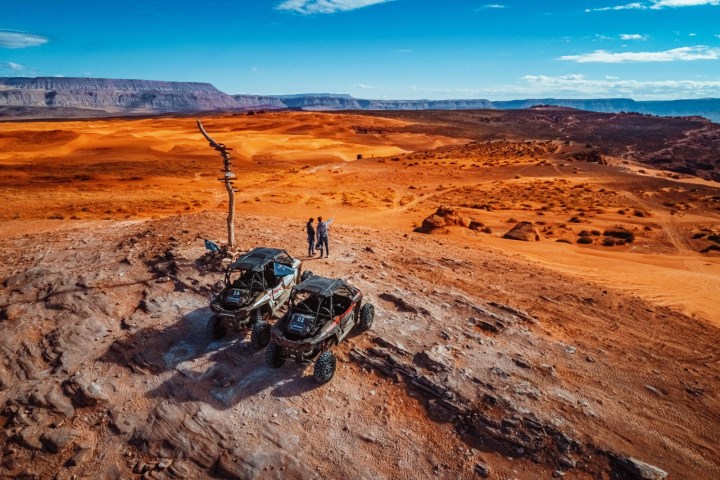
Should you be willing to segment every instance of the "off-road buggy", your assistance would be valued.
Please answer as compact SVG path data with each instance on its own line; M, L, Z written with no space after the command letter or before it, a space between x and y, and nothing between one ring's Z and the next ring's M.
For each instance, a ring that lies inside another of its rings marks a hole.
M294 286L301 281L301 261L292 257L285 250L269 248L255 248L240 257L226 269L223 290L211 301L210 308L214 314L208 321L207 332L210 339L219 339L225 337L230 330L239 330L252 325L251 341L255 348L264 348L270 340L270 326L267 321L286 303ZM305 276L312 274L306 271Z
M320 383L327 383L333 377L336 367L336 358L331 348L340 343L356 326L359 331L370 329L374 318L374 306L368 302L361 306L363 295L357 288L340 279L333 279L317 276L310 276L292 289L287 311L273 327L271 341L265 353L266 364L274 368L282 367L289 356L300 362L306 362L316 358L314 369L314 377Z

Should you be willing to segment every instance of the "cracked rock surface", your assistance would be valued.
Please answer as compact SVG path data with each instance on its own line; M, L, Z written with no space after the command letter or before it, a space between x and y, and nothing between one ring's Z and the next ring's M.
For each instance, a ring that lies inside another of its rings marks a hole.
M353 478L357 479L466 478L626 478L719 478L717 447L720 406L717 391L719 330L675 311L593 285L487 249L474 249L419 233L400 233L333 224L331 260L305 259L302 223L267 217L238 217L241 248L284 246L316 274L348 278L375 305L376 317L371 331L353 336L337 348L338 370L332 382L318 387L308 366L291 364L273 371L251 347L248 332L236 332L221 341L206 338L209 301L223 275L203 259L203 239L218 232L225 220L221 214L202 213L151 220L78 222L50 230L4 235L0 264L0 478L205 478Z

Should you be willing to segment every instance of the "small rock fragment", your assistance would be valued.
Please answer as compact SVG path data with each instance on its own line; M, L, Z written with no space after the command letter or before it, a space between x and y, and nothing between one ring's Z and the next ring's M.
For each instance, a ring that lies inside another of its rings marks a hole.
M69 429L61 428L56 430L42 434L40 440L48 451L52 453L57 453L71 443L77 438L79 437L79 432Z
M668 473L659 468L631 457L619 459L618 463L628 472L636 476L636 478L644 480L663 480L667 477Z
M530 369L532 368L531 364L528 361L521 357L516 357L512 359L515 364L521 368Z
M490 467L482 462L478 462L475 466L474 471L476 474L484 478L488 478L490 476L491 472Z
M66 463L67 466L77 466L86 463L91 460L94 452L92 448L80 448Z
M102 387L82 374L77 374L63 384L63 389L66 395L72 400L75 405L82 407L93 406L100 402L104 402L108 400L103 391Z
M577 462L575 460L568 456L563 455L558 458L558 463L563 467L566 469L573 469L577 466Z
M170 465L169 470L171 475L177 478L183 479L188 477L190 473L189 469L182 463L175 461Z

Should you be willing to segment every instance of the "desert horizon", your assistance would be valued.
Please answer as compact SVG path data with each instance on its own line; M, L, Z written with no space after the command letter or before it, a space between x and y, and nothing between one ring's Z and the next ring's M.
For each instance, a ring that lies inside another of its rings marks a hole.
M720 122L720 98L666 98L637 100L627 96L603 97L584 96L567 98L542 97L514 99L505 92L499 95L510 100L491 100L476 97L470 98L424 99L415 97L399 99L376 99L358 98L346 93L254 94L226 94L208 82L159 81L155 80L63 76L59 77L0 77L0 121L56 119L83 119L109 117L146 117L198 114L276 110L331 111L460 110L475 110L479 109L512 110L544 106L572 108L603 113L634 113L670 117L703 117L714 122Z

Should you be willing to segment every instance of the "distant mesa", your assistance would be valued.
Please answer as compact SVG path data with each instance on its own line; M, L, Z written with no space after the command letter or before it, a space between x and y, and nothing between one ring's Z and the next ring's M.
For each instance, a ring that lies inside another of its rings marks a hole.
M286 109L325 111L344 110L466 110L499 109L503 110L532 109L541 111L550 109L567 108L606 113L619 113L632 112L637 115L704 117L720 124L720 99L714 98L662 101L637 101L630 99L557 99L553 98L499 101L482 99L416 100L376 100L355 98L346 94L314 93L286 95L228 95L208 83L64 77L0 77L0 117L69 117L107 115L146 115L170 113L209 112ZM73 109L88 110L80 113Z
M59 109L59 114L66 111L71 115L83 115L75 109L87 110L92 115L93 111L109 114L153 114L169 112L230 111L240 108L238 101L207 83L81 78L57 78L53 77L21 78L0 78L0 107L23 108L32 115Z

